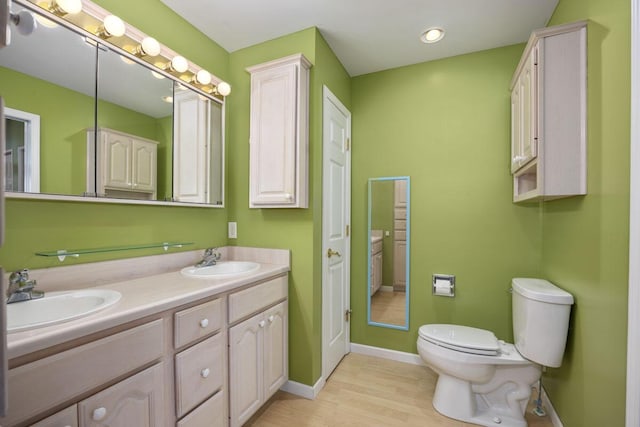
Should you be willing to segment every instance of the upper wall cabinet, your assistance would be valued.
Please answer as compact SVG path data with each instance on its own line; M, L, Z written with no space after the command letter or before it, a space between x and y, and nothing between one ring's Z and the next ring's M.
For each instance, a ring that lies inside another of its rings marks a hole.
M287 57L251 67L247 69L251 76L250 147L250 208L308 208L308 113L309 69L312 65L301 53Z
M536 200L546 200L586 194L586 105L587 100L586 89L587 58L586 39L586 21L537 30L531 36L511 82L512 146L511 169L513 176L513 202Z

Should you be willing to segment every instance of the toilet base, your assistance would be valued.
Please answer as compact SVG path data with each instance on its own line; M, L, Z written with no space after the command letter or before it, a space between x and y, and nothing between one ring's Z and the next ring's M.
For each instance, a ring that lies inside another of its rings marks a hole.
M487 405L483 400L482 396L473 392L471 383L445 374L440 373L438 379L433 400L433 406L441 414L453 419L489 427L527 427L527 423L523 416L515 417L500 410Z

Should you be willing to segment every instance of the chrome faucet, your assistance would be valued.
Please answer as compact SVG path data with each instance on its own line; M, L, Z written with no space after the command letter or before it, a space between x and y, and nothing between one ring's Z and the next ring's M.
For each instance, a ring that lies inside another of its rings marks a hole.
M7 304L31 300L41 298L44 296L44 291L33 290L36 285L36 280L29 280L28 271L26 268L21 271L12 272L9 278L9 287L7 291L8 301L7 299Z
M221 259L221 254L217 250L217 248L207 248L204 253L203 259L194 265L197 267L205 267L215 265L217 261Z

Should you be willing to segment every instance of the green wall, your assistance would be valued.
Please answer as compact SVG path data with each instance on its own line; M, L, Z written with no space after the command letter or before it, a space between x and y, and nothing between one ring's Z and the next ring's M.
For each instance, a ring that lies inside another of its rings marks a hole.
M229 243L244 246L286 248L292 250L292 267L289 285L289 375L292 380L309 385L314 384L321 375L321 302L321 231L322 209L322 86L325 84L349 107L350 83L348 76L316 29L310 28L305 30L234 52L230 56L230 70L235 95L229 99L229 140L227 156L229 166L227 175L230 198L229 220L238 222L238 239ZM310 200L308 209L248 209L249 191L249 112L250 76L245 68L296 53L303 53L313 64L310 75L309 152Z
M510 134L509 83L523 50L522 44L379 72L353 78L352 211L353 233L352 248L351 301L353 312L351 342L415 353L418 327L427 323L458 323L491 330L501 339L510 340L512 335L509 287L512 277L539 275L540 249L540 209L513 205L509 166ZM409 332L366 326L367 238L367 178L405 175L411 177L410 318ZM431 296L431 276L435 273L456 275L456 298Z
M195 242L182 250L187 250L227 244L226 231L227 209L217 209L99 204L88 202L63 202L8 199L6 214L6 237L4 246L0 251L0 264L7 270L47 267L61 265L57 260L34 256L36 251L70 248L87 248L158 242L172 240ZM224 79L228 78L229 54L173 12L158 0L142 0L134 2L125 2L114 0L96 0L98 4L180 53L192 61ZM104 255L84 256L78 259L68 259L65 264L100 261L100 260L162 253L162 249L154 250L123 252ZM59 105L51 105L51 111L61 110ZM38 97L39 93L33 90L31 97ZM92 104L83 111L93 111ZM166 133L166 125L158 124ZM78 129L87 127L84 121ZM233 144L227 140L227 146Z
M626 0L561 0L551 20L551 26L588 18L588 196L543 203L542 232L542 275L572 293L576 301L572 313L567 351L562 368L548 370L544 377L544 385L565 427L624 426L625 406L628 264L629 203L630 55L630 2Z

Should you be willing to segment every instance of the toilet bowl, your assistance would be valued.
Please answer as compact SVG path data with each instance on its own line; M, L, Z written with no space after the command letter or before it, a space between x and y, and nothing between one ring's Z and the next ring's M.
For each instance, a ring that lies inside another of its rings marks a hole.
M573 302L572 295L542 279L518 278L512 280L512 313L515 345L500 340L490 331L460 325L440 324L428 324L420 327L417 343L418 352L425 364L439 374L432 403L435 409L443 415L466 422L487 426L527 427L524 413L531 394L531 386L540 378L542 366L560 367L565 347L570 309Z
M531 386L540 376L541 366L524 358L519 354L514 345L498 341L494 334L489 331L457 325L424 325L419 330L418 351L423 361L439 375L433 400L433 407L443 415L467 422L488 426L526 427L526 422L523 415L531 394ZM479 340L472 337L480 338L484 345L479 348ZM448 334L449 340L438 340ZM473 339L467 341L461 337Z

